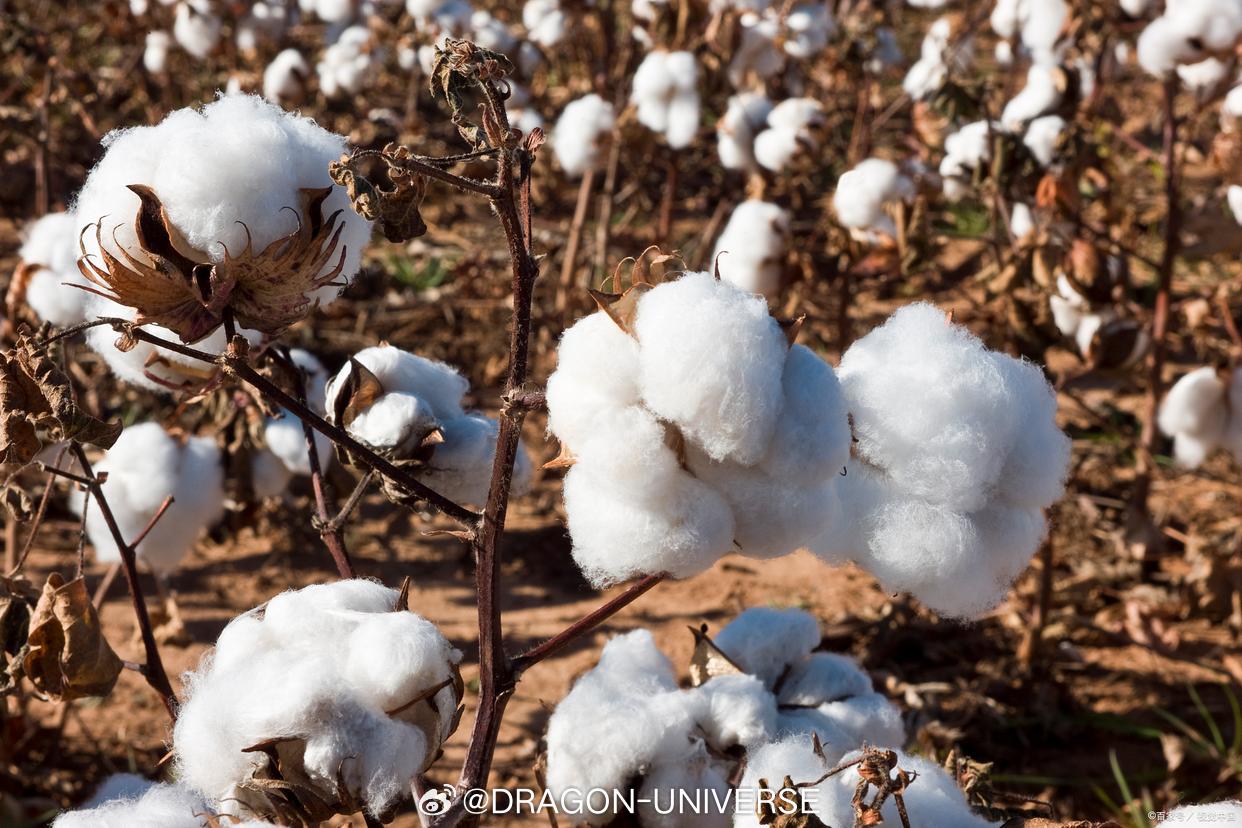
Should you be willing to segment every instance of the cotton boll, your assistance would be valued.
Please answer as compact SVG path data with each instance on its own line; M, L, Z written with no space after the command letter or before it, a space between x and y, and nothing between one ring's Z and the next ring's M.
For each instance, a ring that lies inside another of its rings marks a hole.
M1236 185L1230 185L1227 190L1227 202L1230 210L1237 223L1242 224L1242 186Z
M1206 92L1211 90L1224 79L1228 72L1228 65L1216 58L1210 57L1199 62L1178 66L1176 70L1179 78L1186 87L1196 92Z
M1006 380L1006 384L1013 395L1012 409L1020 423L997 482L996 497L1008 503L1036 510L1048 507L1061 496L1070 460L1071 440L1057 427L1056 416L1057 402L1055 393L1041 370L1032 363L994 352L990 356Z
M614 107L596 94L590 94L571 102L565 107L552 132L552 146L559 162L569 175L578 176L599 165L601 158L601 149L615 122Z
M943 85L947 76L948 68L947 56L950 44L951 22L948 18L940 18L930 27L921 44L920 51L920 58L908 71L903 81L903 90L915 100L925 100L935 94Z
M753 77L761 81L771 77L781 70L784 60L776 43L780 33L780 23L776 16L768 14L745 13L738 20L741 31L739 44L728 67L729 82L736 88L744 88L748 77Z
M503 53L510 53L517 43L517 39L509 30L505 23L497 19L485 10L476 10L471 17L470 25L472 30L473 39L480 47Z
M90 295L75 285L86 285L85 280L77 269L76 262L77 254L76 219L71 213L53 213L44 216L31 225L19 253L21 264L30 274L25 293L25 301L40 318L57 326L66 327L86 321Z
M161 201L169 221L185 244L183 250L197 261L221 262L227 251L239 256L249 240L255 252L296 231L302 218L297 215L302 189L332 187L326 166L344 153L345 139L321 129L313 121L290 114L256 96L225 96L202 108L176 110L158 125L115 131L104 137L105 152L77 197L75 211L88 257L102 267L92 223L102 221L101 235L110 251L120 248L141 261L147 258L139 245L133 224L141 202L128 185L141 184L150 187ZM349 281L358 270L362 249L370 237L370 225L353 211L343 188L334 187L322 206L324 218L338 212L340 232L337 253L321 272L329 273L344 254L336 281ZM329 303L340 289L326 286L310 297L312 302ZM265 183L260 189L252 185L258 179Z
M770 795L774 795L785 777L789 776L795 784L808 783L820 778L831 766L815 752L811 738L798 733L764 745L748 755L743 776L737 789L756 799L761 788L761 780L766 781ZM741 808L734 814L733 828L762 828L754 808ZM816 814L822 816L818 798L807 797L807 803ZM852 812L849 821L837 824L852 825L853 818ZM784 803L777 801L778 807Z
M1025 238L1035 230L1035 223L1033 214L1029 205L1021 202L1015 202L1012 207L1009 218L1010 231L1015 239L1021 240Z
M271 453L290 474L309 476L311 471L303 426L300 420L290 412L286 412L281 418L268 418L264 428L264 440ZM315 430L314 437L317 454L321 467L327 467L332 461L333 449L331 440Z
M758 678L768 687L773 687L790 666L804 660L820 642L819 624L813 616L799 609L777 609L766 607L754 607L744 611L714 636L716 646L745 672Z
M831 366L807 347L795 344L789 350L782 372L782 404L772 440L760 464L769 475L784 483L807 485L837 476L848 460L852 441L845 398L836 375Z
M854 659L841 654L816 652L809 655L805 660L795 663L783 679L779 695L779 704L806 707L812 707L873 692L870 678L859 667Z
M597 312L581 319L563 333L559 346L557 368L549 378L546 387L549 431L565 444L575 446L583 444L599 433L609 434L605 417L640 402L638 343L603 312Z
M944 179L945 195L951 199L960 198L961 190L974 172L991 159L991 125L985 121L977 121L966 125L946 137L944 145L945 155L939 166L939 173Z
M386 813L400 798L408 795L410 779L421 772L429 750L423 735L416 727L389 719L381 713L360 707L344 707L330 725L313 733L307 738L302 757L303 767L308 776L327 790L336 791L343 782L344 791L355 800L367 803L368 811L374 814Z
M554 47L563 39L566 28L566 15L560 8L559 0L527 0L522 11L523 25L527 28L529 40L545 48Z
M712 678L689 692L698 694L707 699L706 706L707 715L698 722L712 748L722 752L738 745L751 749L770 741L776 732L777 714L776 700L759 679L749 675L720 675Z
M1139 64L1147 72L1158 77L1166 76L1175 70L1178 64L1190 62L1198 58L1201 53L1188 40L1169 16L1161 16L1152 21L1141 33L1136 45Z
M675 95L669 104L668 117L668 126L665 137L671 149L679 149L690 145L696 135L699 124L700 103L697 91L692 90L682 91Z
M784 45L785 52L796 58L803 59L812 58L824 49L837 27L830 8L826 3L819 3L795 6L784 19L788 33Z
M717 124L717 148L722 165L729 169L754 170L756 163L753 151L753 146L756 133L762 129L773 106L763 93L745 92L730 97L724 114Z
M410 455L420 448L427 437L438 429L441 424L428 404L416 395L398 391L385 393L365 410L358 414L346 427L351 435L368 446L382 453L402 457Z
M727 828L731 825L730 792L727 764L713 759L700 745L691 755L677 760L659 762L646 774L638 795L638 815L644 828Z
M251 461L251 483L253 495L256 499L261 500L276 497L285 492L293 475L290 471L272 451L262 450L253 454Z
M1064 0L1043 0L1037 3L1030 0L1025 0L1024 7L1026 12L1022 27L1021 38L1023 45L1038 63L1052 63L1059 58L1055 47L1064 27L1069 10Z
M206 800L180 785L149 784L145 791L127 790L121 795L82 809L61 814L53 823L54 828L141 828L145 826L165 828L199 828L202 823L199 815L209 812Z
M266 99L275 103L280 103L284 101L297 102L304 96L306 80L310 77L310 68L305 59L297 49L289 48L279 53L266 68L263 75L263 95Z
M499 428L497 421L480 414L468 414L442 422L444 443L437 448L425 472L420 472L420 479L430 487L451 500L458 502L481 504L486 501L491 479ZM525 447L519 444L510 492L514 496L524 495L529 489L532 466Z
M174 502L137 547L137 556L155 571L165 573L175 570L201 533L223 515L223 475L218 448L210 438L192 437L182 446L157 423L144 423L126 428L114 445L95 466L96 471L109 473L103 489L123 538L131 542L148 524L168 495L173 495ZM87 509L87 532L99 561L119 561L119 551L97 504L92 503ZM75 491L70 503L80 515L85 503L85 494Z
M675 52L653 51L646 56L636 71L632 82L631 101L637 106L636 115L639 122L653 131L663 134L670 147L677 150L689 144L697 130L699 115L699 99L697 90L698 68L693 55L688 52Z
M1120 0L1120 4L1124 12L1131 18L1140 18L1144 16L1152 3L1152 0Z
M1001 125L1008 131L1018 131L1029 121L1052 111L1060 105L1063 95L1060 85L1062 74L1057 66L1036 63L1029 68L1025 86L1015 97L1006 104L1001 116Z
M782 709L781 727L784 733L817 733L823 743L839 754L866 744L899 748L906 739L900 712L885 697L873 691L870 678L847 656L829 653L812 653L808 658L793 665L782 681L777 700Z
M898 233L892 220L884 210L884 205L911 198L914 194L914 186L912 181L901 173L895 164L884 159L868 158L840 176L833 198L833 206L842 225L852 230L876 232L894 239Z
M634 329L640 344L640 375L644 401L655 414L677 425L685 436L715 460L731 459L744 464L758 462L771 438L779 413L781 371L787 350L783 332L770 316L765 302L705 273L692 273L654 288L640 299Z
M1158 424L1163 434L1175 438L1175 457L1181 466L1196 468L1224 438L1230 415L1226 402L1229 390L1211 366L1193 371L1179 379L1167 392L1159 408Z
M1186 39L1201 44L1203 49L1214 52L1232 49L1242 31L1242 3L1237 0L1176 0L1166 8L1166 15L1177 32Z
M787 212L775 204L752 199L743 202L735 208L716 244L713 261L721 279L734 285L747 292L775 296L779 291L784 260L790 236L790 220Z
M390 345L368 347L355 354L353 359L373 373L387 392L401 392L417 396L425 401L434 416L440 419L449 419L463 414L462 400L469 386L468 382L457 370L445 363L416 355ZM337 396L341 391L350 372L347 364L325 385L326 410L331 412L335 409Z
M1055 160L1057 143L1065 127L1064 119L1056 115L1049 115L1033 119L1028 126L1022 142L1041 165L1048 168Z
M147 72L156 75L162 74L166 69L168 54L173 42L172 36L168 32L161 30L148 32L145 38L145 46L143 54L143 65Z
M382 61L382 52L373 42L372 34L366 26L354 25L344 30L336 41L326 49L316 67L321 89L328 98L359 94L371 82Z
M350 685L381 710L393 710L404 706L421 694L452 679L454 667L463 657L432 623L411 612L369 612L357 625L350 634L344 673ZM440 739L446 738L455 711L440 709ZM375 647L377 641L391 642L387 648Z
M766 129L756 136L753 149L755 158L761 167L780 173L796 159L806 147L797 132L781 129Z
M182 0L176 8L173 30L173 37L183 49L198 60L204 60L214 51L220 39L222 23L208 0Z

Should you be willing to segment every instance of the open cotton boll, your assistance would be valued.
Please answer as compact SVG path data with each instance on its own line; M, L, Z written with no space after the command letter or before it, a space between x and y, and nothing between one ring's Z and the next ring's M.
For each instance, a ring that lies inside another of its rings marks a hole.
M612 131L615 121L614 107L593 92L566 105L552 132L552 147L561 166L569 175L578 176L598 166L601 160L601 150L606 138Z
M270 452L290 474L309 476L311 472L309 457L302 422L290 412L286 412L281 418L268 418L264 428L264 440ZM316 430L314 436L317 454L321 468L327 467L332 461L334 454L331 440Z
M1048 507L1061 497L1070 460L1072 441L1058 426L1056 421L1057 401L1055 392L1040 368L1032 363L997 352L990 352L997 369L1006 377L1006 385L1013 396L1011 404L1013 413L1019 421L1016 437L1009 450L996 485L995 497L1010 504L1036 510Z
M639 791L637 812L642 826L646 828L728 828L731 824L731 805L727 763L714 758L699 744L692 754L674 761L659 762L645 775L643 784Z
M944 85L948 71L948 54L952 25L948 17L939 19L933 23L921 43L919 60L909 69L903 81L903 90L915 100L924 100L935 94Z
M425 402L434 416L444 420L463 414L462 400L469 386L468 381L454 368L446 363L413 354L391 345L384 344L363 349L352 358L373 373L387 393L400 392L416 396ZM331 413L336 407L337 397L350 373L348 362L325 386L326 410Z
M1226 77L1229 67L1222 61L1214 57L1210 57L1204 60L1189 64L1177 66L1177 73L1179 78L1186 87L1196 92L1206 92L1211 90Z
M717 647L745 672L758 678L771 688L790 666L804 660L818 645L821 639L818 621L807 612L797 609L778 609L767 607L747 608L713 637Z
M1242 824L1242 802L1234 801L1222 801L1215 804L1185 805L1172 809L1167 815L1168 822L1188 828L1207 828L1207 826L1234 825Z
M756 160L763 167L779 173L802 153L819 145L812 131L823 122L823 108L819 102L809 98L794 98L783 101L772 108L767 120L768 127L756 136L753 149Z
M550 48L556 46L564 36L566 28L566 15L560 8L559 0L527 0L522 10L522 19L530 41L544 48Z
M398 391L385 393L347 424L346 428L351 435L373 449L394 456L404 456L412 453L420 447L427 436L436 430L441 424L428 404L416 395Z
M759 464L765 472L783 483L807 485L827 479L835 479L848 460L852 440L845 397L833 368L807 347L796 344L790 347L782 372L782 403L772 440Z
M757 792L761 789L761 780L766 781L768 790L773 793L781 786L781 782L787 775L796 783L807 783L819 778L832 766L815 752L811 737L803 733L769 743L749 753L742 778L738 786L738 791ZM734 828L762 828L755 808L739 808L735 814L733 824ZM808 797L807 803L816 814L822 817L820 806L816 798ZM848 822L827 824L853 825L852 811ZM752 797L757 797L758 793L747 793Z
M214 652L186 677L187 694L172 735L182 781L209 799L232 799L242 812L262 809L262 791L248 785L253 772L272 761L264 754L243 752L246 747L270 739L282 739L277 748L284 778L312 785L329 803L337 800L339 778L349 794L376 816L407 795L410 777L423 771L438 751L458 703L454 672L461 656L430 623L407 611L396 611L397 592L371 582L348 580L286 592L270 600L261 616L253 612L238 617L223 630ZM436 690L434 707L424 700L409 706L408 702Z
M340 234L335 254L319 274L330 275L340 261L336 282L347 282L358 271L362 250L370 235L370 224L353 211L344 188L333 187L326 165L342 156L345 139L326 131L309 119L290 114L256 96L226 95L199 110L188 108L172 112L159 125L115 131L104 137L105 155L91 171L74 207L85 251L94 264L103 267L93 223L101 222L100 235L113 254L120 248L139 261L150 261L137 238L134 221L142 202L129 185L147 185L160 200L169 224L177 230L181 252L197 262L221 263L227 253L239 257L249 243L256 254L277 240L294 233L308 218L300 215L301 189L333 188L321 207L324 218L336 214ZM340 288L326 285L305 295L308 306L333 300Z
M825 3L796 5L785 18L786 35L784 45L786 53L796 58L803 59L812 58L824 49L837 28L829 5Z
M123 537L130 542L147 526L167 495L173 495L174 501L165 514L136 548L137 556L159 574L175 570L201 533L223 515L223 475L218 448L210 437L192 437L183 446L157 423L148 422L126 428L113 446L95 466L96 471L109 473L102 489ZM92 502L87 509L87 532L99 561L119 561L119 551L98 505ZM76 490L71 496L71 505L79 515L85 505L85 493Z
M1230 185L1227 190L1227 203L1233 216L1238 223L1242 225L1242 186L1236 185Z
M82 809L90 809L113 800L124 799L137 799L147 792L158 784L142 776L131 773L112 773L96 789L90 798L82 805Z
M1186 39L1201 45L1207 51L1216 52L1232 49L1242 31L1242 2L1238 0L1174 0L1167 5L1165 16L1169 18L1175 30Z
M441 422L444 441L436 450L425 471L419 473L420 480L452 501L482 505L486 500L491 479L499 428L499 422L480 414L466 414ZM511 483L511 494L516 497L529 492L532 467L525 445L519 445Z
M793 664L783 678L777 700L781 710L778 728L783 735L816 733L830 759L834 760L848 751L861 747L865 743L873 746L900 747L905 743L905 731L899 710L883 696L872 689L870 679L850 657L831 653L812 653L807 659Z
M895 239L897 231L892 218L883 210L886 204L911 198L914 194L913 182L902 174L894 162L870 157L840 176L833 198L833 205L841 224L849 229L880 234Z
M77 221L71 213L52 213L42 217L31 226L19 251L20 267L30 274L25 291L25 301L39 318L60 327L66 327L86 321L91 294L75 286L87 284L76 267L78 248L76 235Z
M655 414L677 425L685 436L715 460L731 459L744 464L757 463L771 439L779 413L781 394L781 373L788 347L779 325L771 317L764 301L706 273L689 273L674 281L657 286L640 298L634 330L640 345L640 371L643 400Z
M156 30L147 33L145 37L145 43L143 55L143 65L147 72L156 75L162 74L167 66L168 55L173 43L173 37L165 30Z
M173 36L179 45L188 53L199 60L204 60L214 51L220 40L222 23L213 8L209 0L181 0L176 7L173 30Z
M737 746L752 749L770 741L776 733L778 715L775 698L757 677L741 674L714 676L701 685L688 691L706 698L705 714L697 723L712 748L722 752Z
M306 89L306 82L310 75L310 67L300 52L294 48L287 48L279 53L265 69L263 76L263 96L274 103L297 102L304 96Z
M1036 63L1029 67L1025 86L1004 108L1000 119L1003 129L1015 132L1020 130L1029 121L1054 110L1061 104L1063 93L1060 87L1063 73L1054 65Z
M1131 18L1139 18L1144 16L1152 4L1153 0L1120 0L1120 4L1124 12Z
M563 443L573 447L583 444L601 432L607 434L608 428L604 418L640 402L638 342L621 330L606 313L596 312L581 319L563 333L557 351L557 367L545 384L548 413L548 430Z
M1050 166L1055 159L1058 140L1065 127L1065 122L1063 118L1057 115L1048 115L1033 119L1027 127L1023 140L1024 144L1043 168Z
M773 107L772 103L764 94L757 92L743 92L729 98L726 111L717 124L717 148L722 165L728 169L751 170L756 166L753 148L756 133L762 129Z
M947 322L944 313L926 302L901 308L888 321L852 344L842 358L838 373L852 416L858 457L883 470L900 489L923 499L967 510L981 507L988 499L1011 447L1017 440L1018 396L1010 386L1008 376L979 339L964 328Z
M54 828L199 828L203 823L201 815L210 812L207 802L193 791L179 785L146 783L145 791L132 788L116 790L116 795L79 810L63 813L52 822Z
M335 42L328 46L316 66L321 91L329 98L358 94L370 83L382 62L382 50L374 44L370 30L364 25L354 25L344 30Z
M472 39L476 44L484 48L503 53L508 53L513 50L517 42L516 36L510 32L506 24L492 16L488 11L480 9L473 12L471 16L470 24Z
M1203 52L1190 42L1169 15L1159 16L1146 26L1140 35L1136 45L1138 62L1145 71L1157 77L1165 77L1174 71L1179 64L1188 63L1201 58Z
M653 131L663 135L671 148L678 149L688 145L697 131L699 119L699 98L697 90L698 70L693 54L689 52L668 52L658 50L648 53L636 71L632 82L631 101L637 106L636 115L639 122Z
M1169 389L1161 403L1158 415L1158 424L1163 434L1174 438L1174 458L1184 467L1194 468L1201 464L1224 438L1230 416L1227 402L1229 390L1211 365L1191 372L1182 377Z
M974 171L991 159L991 125L986 121L977 121L968 124L946 137L944 145L945 155L939 166L939 173L944 179L944 194L953 200L964 194L964 189Z
M790 236L790 221L788 213L778 205L754 199L740 203L734 210L716 243L713 261L720 278L748 292L774 296L779 292L785 256Z
M762 81L775 75L783 66L784 60L777 45L777 39L780 34L780 22L775 16L768 14L761 15L748 11L737 20L741 30L740 40L728 67L728 78L734 88L744 88L749 77Z

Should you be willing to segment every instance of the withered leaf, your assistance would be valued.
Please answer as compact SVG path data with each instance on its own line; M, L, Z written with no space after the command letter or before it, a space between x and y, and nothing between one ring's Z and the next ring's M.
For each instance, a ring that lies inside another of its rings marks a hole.
M401 159L410 154L408 149L390 144L380 153L360 151L331 164L329 170L332 180L345 188L355 211L364 218L378 223L386 239L395 244L425 235L427 228L419 211L427 186L427 178L401 166Z
M38 691L58 702L92 696L105 696L110 693L122 669L122 663L103 636L99 620L82 577L66 583L58 573L52 573L48 578L30 621L27 652L23 659L23 671Z
M724 675L735 675L745 673L728 655L723 652L707 634L707 627L704 623L700 628L689 628L695 639L695 646L691 659L689 671L692 685L697 687L711 678Z
M28 580L20 577L8 577L0 576L0 652L16 655L25 644L29 627L30 609L38 595Z
M82 411L74 400L69 380L46 351L36 348L28 338L21 336L11 350L0 354L0 462L28 463L43 446L43 437L53 440L72 439L108 448L114 443L123 428L120 422L104 422Z

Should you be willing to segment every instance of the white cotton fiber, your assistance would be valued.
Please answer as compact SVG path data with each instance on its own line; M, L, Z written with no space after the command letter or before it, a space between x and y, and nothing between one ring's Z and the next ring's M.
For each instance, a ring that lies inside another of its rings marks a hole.
M285 472L285 484L292 475L310 476L311 470L304 429L301 420L290 411L282 409L280 416L267 418L264 428L264 439L270 456L279 467L271 470L274 475ZM304 377L306 402L311 410L320 415L324 414L326 371L314 355L302 349L292 349L289 355ZM319 432L314 430L313 435L321 471L327 468L334 456L331 440ZM285 488L282 484L277 487L267 487L271 494L277 494Z
M926 100L939 91L947 78L949 67L949 52L951 43L952 23L948 17L939 19L932 24L921 43L919 60L911 66L903 80L903 90L915 100Z
M169 33L163 30L157 30L146 33L145 42L143 56L143 65L147 72L156 75L162 74L166 70L168 55L173 43L173 38Z
M730 675L715 676L690 692L707 699L705 712L698 723L711 747L722 752L739 745L749 750L771 740L776 732L778 715L775 697L759 678L749 675Z
M1158 424L1164 435L1174 438L1174 454L1178 464L1188 468L1197 468L1215 448L1224 440L1230 419L1236 419L1227 403L1230 390L1212 366L1206 366L1184 375L1169 390L1160 404Z
M1178 66L1177 73L1179 78L1185 86L1193 91L1201 93L1209 91L1224 79L1228 73L1230 66L1213 56L1195 63Z
M383 50L373 42L372 34L366 26L354 25L342 31L337 40L326 48L316 66L321 91L329 98L342 97L359 94L370 84L382 64Z
M837 28L830 6L825 3L810 3L795 6L785 18L786 35L784 45L786 53L798 59L811 59L824 49Z
M748 755L744 773L738 787L739 793L744 791L748 802L757 802L762 782L766 782L766 787L772 796L781 787L783 779L788 775L795 784L810 783L822 776L830 767L823 759L815 754L811 737L806 735L798 735L771 742L752 752ZM761 824L754 810L741 807L734 816L733 828L760 828ZM850 821L841 825L853 825L851 814Z
M745 88L750 77L762 82L781 70L784 60L777 45L781 27L780 22L776 15L747 12L739 17L740 38L728 67L727 74L732 87L740 89Z
M1018 131L1028 122L1042 115L1050 113L1060 105L1063 95L1064 73L1056 66L1037 63L1029 67L1025 87L1004 106L1000 121L1003 128L1010 131Z
M782 171L804 152L818 148L818 142L813 131L823 122L823 107L818 101L808 98L793 98L785 100L774 106L768 115L766 128L756 136L753 149L755 158L759 165L774 172Z
M386 392L402 392L416 395L425 402L435 417L446 419L463 414L462 400L469 386L468 382L457 370L445 363L416 355L390 345L367 347L352 357L376 376ZM326 385L326 411L333 411L336 398L349 374L349 368L347 363Z
M172 736L179 774L184 783L208 798L232 801L243 812L263 809L261 791L246 785L255 770L270 761L265 754L242 752L251 745L275 738L285 777L314 786L329 801L336 800L337 781L372 814L381 814L408 794L410 777L425 770L451 726L458 700L452 682L461 654L427 621L408 611L395 612L397 591L366 581L340 581L284 593L270 600L261 614L253 611L237 618L221 633L213 653L204 658L197 671L186 674L186 697ZM409 703L436 690L433 698Z
M1242 185L1230 185L1227 189L1226 198L1229 209L1236 222L1242 225Z
M639 369L639 349L637 341L620 329L606 313L597 312L581 319L563 333L557 352L557 367L545 384L548 409L548 430L564 443L572 446L581 445L597 434L608 435L610 418L623 409L640 402Z
M1047 167L1051 165L1055 159L1058 139L1064 130L1066 125L1064 119L1057 115L1047 115L1032 120L1028 126L1023 138L1023 143L1041 165Z
M830 365L807 347L796 344L790 347L782 371L782 404L771 441L759 464L766 473L789 485L808 485L836 477L849 458L852 437L848 420L847 403L836 374Z
M698 69L693 54L689 52L669 52L657 50L648 53L636 71L632 82L631 101L637 106L637 121L653 131L662 134L671 148L679 149L689 145L697 131L699 120Z
M437 448L425 471L420 473L420 479L433 489L456 502L482 505L486 501L499 431L499 422L476 412L449 419L440 423L445 442ZM519 444L511 486L511 495L520 496L529 490L532 467L525 445Z
M592 92L567 104L556 124L551 136L553 149L562 167L569 175L578 176L599 165L601 158L601 148L614 126L615 117L613 106Z
M767 687L773 687L792 665L806 658L820 642L819 625L815 618L802 610L756 607L745 610L716 634L714 640L719 649L744 671L759 678Z
M890 161L870 157L840 176L833 198L833 205L841 224L852 231L862 231L869 241L877 235L895 239L898 231L892 219L885 211L885 205L912 198L914 194L914 184Z
M522 21L527 30L530 41L544 48L555 47L563 38L566 31L567 21L565 13L561 10L559 0L527 0L522 10Z
M785 256L790 236L790 221L788 213L778 205L758 200L752 199L737 205L716 244L713 262L721 278L747 292L775 296L779 291Z
M951 199L960 198L965 192L966 185L974 171L991 159L991 125L986 121L977 121L968 124L946 137L944 145L945 154L939 166L939 173L944 179L944 194Z
M54 828L199 828L203 823L202 815L211 813L205 799L181 785L155 784L147 782L144 790L133 787L113 789L114 795L100 801L94 800L81 810L63 813L53 821ZM105 784L105 789L112 781L111 777Z
M150 422L127 427L103 459L93 464L97 473L109 473L102 489L125 540L130 543L147 525L168 494L175 500L137 549L137 556L159 574L174 571L193 546L200 533L222 517L224 498L220 451L211 437L191 437L183 445L156 423ZM86 494L76 490L71 496L71 505L79 513L87 507L87 532L99 561L119 561L119 551L95 500L85 507Z
M779 413L781 372L787 348L782 331L770 316L763 300L703 273L691 273L649 291L639 302L635 330L640 346L641 384L644 402L657 415L673 423L715 460L732 459L747 465L758 461L772 436Z
M222 22L213 9L209 0L181 0L176 7L173 31L173 37L184 50L198 60L204 60L213 52L220 41Z
M274 103L290 102L296 103L305 95L306 82L310 75L310 67L301 53L296 48L287 48L279 53L265 69L263 76L263 97Z
M25 301L40 318L62 328L86 321L90 295L75 285L85 285L86 281L79 272L76 263L78 252L77 221L73 214L60 212L45 215L30 226L18 254L22 265L30 269L30 277L26 288Z
M753 147L755 136L764 126L774 104L763 94L758 92L743 92L729 98L726 110L717 123L717 148L721 164L727 169L750 170L756 167Z
M1222 801L1213 804L1187 805L1177 807L1168 812L1166 819L1172 824L1189 828L1208 828L1208 826L1237 825L1242 824L1242 802L1234 801Z
M159 125L114 131L103 138L104 156L92 170L76 199L75 212L87 254L101 267L93 224L100 221L104 243L114 253L118 246L140 260L147 258L138 245L134 223L141 201L127 186L138 183L153 189L184 243L182 251L197 261L221 262L227 250L238 256L245 248L248 233L255 252L298 228L299 189L332 187L327 166L345 151L345 138L326 131L309 119L290 114L256 96L226 95L199 110L188 108L172 112ZM362 250L370 235L370 225L353 211L343 188L335 187L322 206L324 219L339 211L340 236L336 255L324 268L324 273L334 268L343 251L343 265L336 282L347 282L358 271ZM323 304L334 299L340 288L325 286L312 297Z

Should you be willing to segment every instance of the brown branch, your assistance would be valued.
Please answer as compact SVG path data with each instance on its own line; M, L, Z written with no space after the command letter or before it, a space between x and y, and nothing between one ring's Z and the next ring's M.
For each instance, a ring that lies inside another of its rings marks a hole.
M321 539L329 551L337 568L338 573L342 579L352 579L357 577L345 544L342 524L329 517L330 508L324 486L322 467L313 429L307 420L302 420L302 427L307 449L311 483L314 496L318 528ZM302 402L306 401L303 381Z
M55 473L49 472L45 488L30 524L29 534L20 552L7 568L6 577L11 578L19 573L33 548L38 533L44 519L55 477ZM58 464L66 449L62 448L54 461ZM17 526L16 518L11 518L10 525Z

